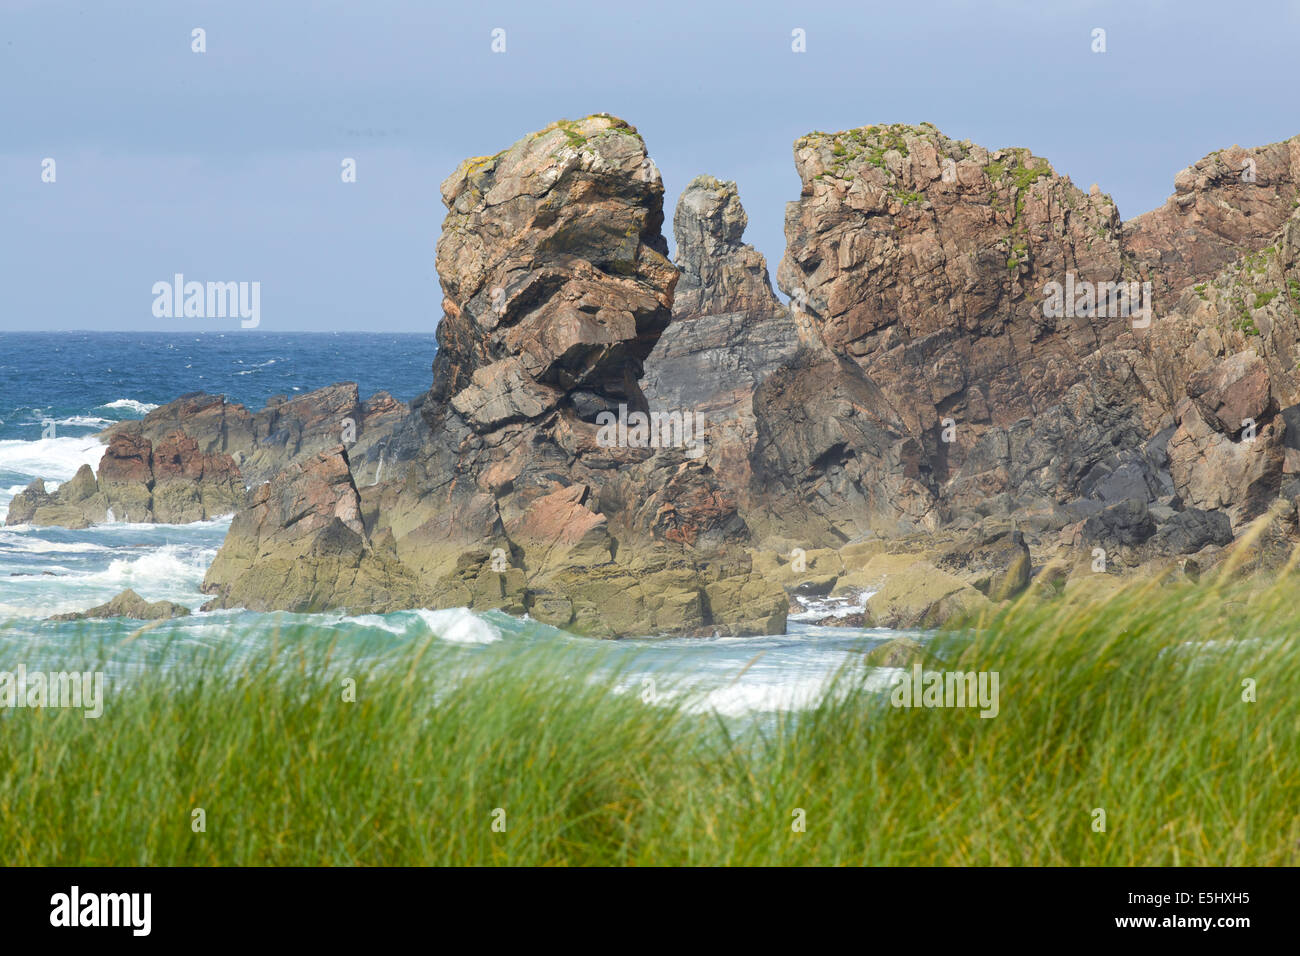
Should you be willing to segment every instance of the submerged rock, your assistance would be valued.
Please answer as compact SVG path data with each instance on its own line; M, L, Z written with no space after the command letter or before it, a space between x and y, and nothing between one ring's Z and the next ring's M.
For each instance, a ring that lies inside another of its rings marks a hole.
M898 637L885 642L871 649L865 656L866 662L873 667L906 668L923 658L923 646L913 639L905 637Z
M123 618L142 620L160 620L187 616L191 613L188 607L164 600L148 602L131 589L126 589L106 603L81 612L66 613L52 616L51 620L64 621L90 619Z

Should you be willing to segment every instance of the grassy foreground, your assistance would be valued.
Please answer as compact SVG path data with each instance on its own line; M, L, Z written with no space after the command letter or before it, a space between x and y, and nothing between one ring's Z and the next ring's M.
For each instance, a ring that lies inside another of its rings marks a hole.
M458 678L433 642L392 652L379 661L345 662L292 636L236 668L223 661L145 675L125 693L109 697L98 721L67 710L23 710L0 715L0 843L8 865L693 864L883 864L1300 865L1300 608L1295 577L1286 575L1264 594L1152 585L1128 589L1102 603L1023 603L963 635L942 635L929 647L927 667L1000 672L1000 713L982 720L973 709L901 709L847 677L817 710L744 728L623 693L566 671L565 659L533 652ZM356 702L344 701L342 676L356 677ZM194 808L205 811L206 831L192 830ZM805 833L793 830L795 809L804 810Z

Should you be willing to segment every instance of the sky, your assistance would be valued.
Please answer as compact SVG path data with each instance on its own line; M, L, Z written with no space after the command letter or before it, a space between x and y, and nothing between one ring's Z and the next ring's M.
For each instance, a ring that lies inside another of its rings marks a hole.
M649 2L434 2L294 0L137 0L125 3L0 0L0 330L239 330L238 318L155 317L153 285L181 273L187 281L260 282L260 323L245 331L433 331L442 312L433 252L444 216L438 187L464 157L494 153L556 120L609 111L638 127L664 178L667 234L679 192L701 172L737 182L750 223L746 238L767 257L772 274L784 249L783 210L799 193L791 145L801 134L890 122L932 122L947 135L989 147L1026 146L1085 189L1097 182L1128 218L1165 202L1177 171L1217 148L1271 143L1300 133L1296 52L1300 39L1300 1L1278 0L1233 4L1195 0L1000 0ZM356 182L342 182L343 160L356 162ZM1096 28L1106 30L1106 52L1092 52ZM195 28L205 31L206 52L192 50ZM792 50L795 29L805 31L806 52ZM505 52L492 50L497 29L504 30Z

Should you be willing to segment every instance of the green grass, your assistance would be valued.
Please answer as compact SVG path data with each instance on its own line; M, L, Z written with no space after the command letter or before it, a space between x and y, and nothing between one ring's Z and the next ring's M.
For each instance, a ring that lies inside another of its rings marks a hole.
M0 842L6 864L323 864L893 864L1300 865L1300 614L1292 575L1263 590L1146 584L1094 604L1067 598L1017 605L963 633L941 635L928 647L928 667L999 672L1000 713L984 720L973 710L897 709L847 675L819 708L798 715L742 725L617 693L561 652L537 650L466 672L432 642L353 660L298 633L240 663L217 652L165 673L147 666L130 689L108 697L102 719L84 720L79 712L16 710L0 718ZM344 676L357 680L356 702L343 701ZM191 812L206 811L206 832L191 831ZM791 830L794 810L805 813L806 833ZM1097 807L1106 811L1106 832L1092 829ZM491 829L497 808L505 809L505 832ZM1241 699L1247 678L1255 682L1257 701ZM9 649L0 670L17 662Z

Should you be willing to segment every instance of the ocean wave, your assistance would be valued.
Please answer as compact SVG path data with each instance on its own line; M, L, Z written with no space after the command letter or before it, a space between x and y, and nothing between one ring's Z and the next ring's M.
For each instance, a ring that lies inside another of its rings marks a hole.
M714 712L722 716L741 717L754 712L766 712L802 710L817 706L826 690L828 677L798 679L780 684L737 684L712 690L688 702L685 708L688 712L703 713Z
M35 440L0 440L0 471L61 482L70 479L83 464L89 464L94 469L103 455L104 443L92 436L46 438Z
M222 527L228 525L235 515L231 513L199 521L183 523L171 523L108 521L94 524L83 530L92 532L103 531L118 533L123 532L138 531L173 530L179 529L191 531Z
M178 545L166 545L134 559L120 558L112 560L107 569L79 576L76 583L110 586L120 590L127 587L145 593L140 589L170 591L190 583L196 590L211 560L212 554L186 554Z
M102 429L114 424L114 420L95 416L76 415L66 418L54 420L55 426L74 427L86 427Z
M376 614L364 614L366 615L346 616L341 618L339 622L361 627L378 629L396 635L404 635L407 630L407 624L400 620L390 620L387 616Z
M156 404L141 402L133 399L121 398L100 406L100 408L109 409L119 409L133 411L143 416L160 407Z
M455 643L476 644L488 644L501 640L502 634L498 628L466 608L455 608L440 610L419 609L415 612L433 633L444 640Z
M102 552L112 550L106 546L87 542L61 542L49 541L38 537L17 533L13 530L0 531L0 548L20 552L37 554L54 553L81 553Z

